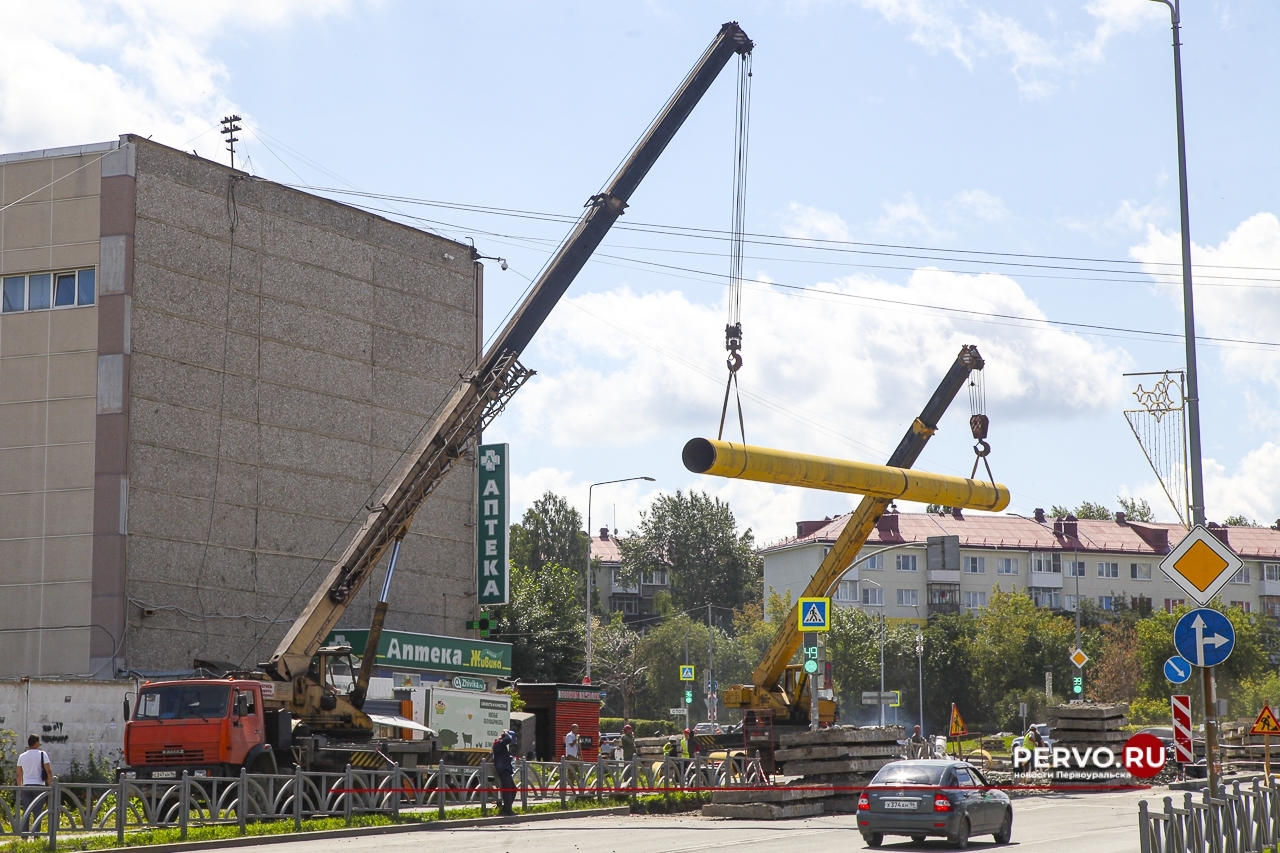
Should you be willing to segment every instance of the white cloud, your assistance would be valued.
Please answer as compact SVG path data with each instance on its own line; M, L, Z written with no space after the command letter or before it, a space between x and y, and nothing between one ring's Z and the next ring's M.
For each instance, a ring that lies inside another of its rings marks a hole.
M907 306L884 306L847 297L855 295L1037 318L1045 315L1011 278L998 275L964 275L922 268L903 286L865 278L849 278L819 285L801 294L763 288L745 293L746 365L741 374L749 442L794 447L799 441L818 452L876 459L889 451L885 441L915 414L962 343L977 343L987 360L986 383L990 410L1007 421L1075 418L1117 408L1124 392L1119 375L1129 364L1126 353L1057 329L976 323ZM678 448L688 437L713 431L718 423L724 378L721 306L696 304L679 292L636 293L623 289L568 298L539 334L527 360L542 371L513 402L509 413L524 441L540 440L562 448L635 445L659 439Z
M1269 523L1280 514L1280 447L1270 440L1243 456L1234 474L1228 475L1224 466L1211 459L1204 459L1206 509L1209 517L1219 521L1233 514L1242 514L1263 523Z
M1280 268L1280 221L1275 214L1264 212L1250 217L1230 232L1218 246L1193 245L1192 257L1196 268L1195 280L1199 283L1195 307L1197 335L1251 341L1280 342L1280 291L1275 287L1273 270ZM1131 256L1146 263L1148 272L1162 272L1157 287L1181 308L1180 235L1177 231L1165 232L1149 225L1145 243L1131 249ZM1201 353L1214 353L1221 359L1228 377L1240 381L1261 380L1280 386L1280 351L1275 347L1206 346Z
M1000 222L1009 218L1010 213L1001 198L982 190L968 190L957 193L950 204L952 218L974 217L987 222Z
M968 42L962 26L942 10L951 8L954 4L934 2L930 0L860 0L862 7L878 12L890 22L904 24L912 28L911 39L932 52L943 50L948 51L968 67L972 67Z
M1164 4L1146 0L1094 0L1085 6L1086 11L1097 21L1093 37L1087 42L1076 47L1072 59L1078 62L1095 63L1103 61L1105 46L1117 35L1154 27L1161 23L1169 24L1169 10Z
M518 522L530 505L548 491L565 498L580 514L585 525L588 519L588 493L592 480L579 477L573 471L550 467L539 468L524 474L518 473L518 465L512 476L512 522ZM591 524L596 531L603 526L616 527L623 534L636 527L639 521L639 513L647 508L657 496L665 491L646 481L633 481L594 488L591 494Z
M837 240L850 240L850 235L846 222L836 213L792 202L781 223L783 232L787 237L799 238Z
M1122 200L1115 211L1106 221L1106 225L1114 230L1133 231L1143 231L1165 218L1167 214L1166 208L1157 202L1140 206L1132 200Z
M879 235L892 238L925 237L936 239L953 236L949 231L936 225L916 200L912 193L906 193L900 202L883 202L884 213L874 225L873 230Z
M205 156L222 156L222 137L208 130L224 115L237 109L224 93L229 75L223 63L210 53L211 43L232 26L239 30L276 27L298 17L321 17L347 5L347 0L262 0L249 4L181 4L157 0L119 0L92 4L81 0L46 0L40 3L9 4L0 38L0 151L26 150L108 140L126 131L150 136L169 145L199 149Z

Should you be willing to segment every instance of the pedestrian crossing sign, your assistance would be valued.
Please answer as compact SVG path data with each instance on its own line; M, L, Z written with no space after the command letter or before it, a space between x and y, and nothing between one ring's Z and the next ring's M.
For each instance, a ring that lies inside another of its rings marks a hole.
M1250 732L1251 735L1275 735L1280 734L1280 722L1272 710L1268 705L1264 704L1262 711L1259 714Z
M798 627L800 632L825 632L830 630L830 598L815 598L800 598L798 605Z
M680 681L695 681L695 669L693 665L682 665L679 667L680 677Z

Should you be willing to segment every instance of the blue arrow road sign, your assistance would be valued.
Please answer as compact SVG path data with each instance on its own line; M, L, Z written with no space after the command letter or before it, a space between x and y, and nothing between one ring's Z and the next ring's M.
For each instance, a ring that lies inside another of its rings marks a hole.
M1195 666L1210 667L1220 664L1230 656L1235 640L1234 629L1227 617L1215 610L1204 608L1199 608L1190 611L1179 620L1174 631L1174 644L1177 652Z
M1192 666L1188 661L1179 655L1175 655L1168 659L1164 665L1164 672L1166 679L1175 684L1181 684L1185 682L1190 678L1192 671Z

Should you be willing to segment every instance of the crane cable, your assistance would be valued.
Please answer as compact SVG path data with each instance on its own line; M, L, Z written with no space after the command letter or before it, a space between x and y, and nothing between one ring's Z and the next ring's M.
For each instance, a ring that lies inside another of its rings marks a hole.
M749 127L750 121L750 93L752 74L752 54L740 54L735 115L734 178L730 240L730 269L728 295L728 317L725 329L728 373L717 439L722 439L731 388L735 393L740 431L745 446L745 428L737 374L743 363L741 353L742 341L741 300L743 285L743 272Z
M994 487L994 478L988 459L991 449L987 441L989 426L989 419L986 413L986 403L984 370L975 370L970 373L968 388L971 415L970 420L971 433L976 443L974 447L975 459L970 477L971 481L976 475L980 461L985 466L988 478Z

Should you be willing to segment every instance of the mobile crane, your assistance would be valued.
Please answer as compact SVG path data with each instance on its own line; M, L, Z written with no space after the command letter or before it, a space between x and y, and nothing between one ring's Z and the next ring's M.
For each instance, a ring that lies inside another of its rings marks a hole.
M795 619L786 619L778 628L772 642L752 676L752 684L730 686L723 693L726 707L771 717L775 724L775 735L791 727L808 726L810 709L809 680L802 666L789 664L802 641ZM887 462L890 468L909 469L914 465L948 407L975 370L982 370L985 364L975 345L965 345L961 350L918 418L914 420ZM892 498L865 496L851 514L841 532L806 587L802 597L825 597L850 567ZM819 721L829 724L835 720L835 703L821 698L818 703Z
M272 772L279 763L318 768L340 768L351 762L352 754L373 752L385 759L420 742L374 743L372 719L362 710L398 547L423 503L533 372L520 363L519 356L626 207L634 191L732 56L748 57L754 45L736 21L722 28L601 193L589 198L584 213L486 352L463 377L355 535L268 660L229 679L197 679L145 685L139 693L136 714L131 719L126 707L125 756L128 771L140 776L171 776L188 768L200 775L219 775L247 767L256 772ZM351 653L348 647L323 647L323 642L389 548L392 554L364 659L350 692L339 692L330 677L336 662Z

